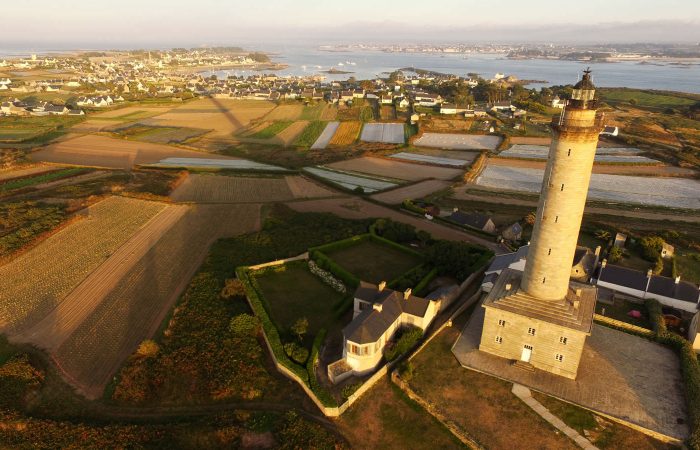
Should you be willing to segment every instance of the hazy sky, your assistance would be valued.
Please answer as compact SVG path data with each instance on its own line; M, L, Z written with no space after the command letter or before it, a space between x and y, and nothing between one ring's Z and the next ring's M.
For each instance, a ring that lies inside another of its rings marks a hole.
M656 40L687 41L700 40L700 0L578 0L573 2L558 0L439 0L435 1L397 0L248 0L108 0L18 0L3 2L0 47L25 43L51 45L79 44L96 48L105 45L128 44L176 45L233 44L240 42L284 42L290 39L321 40L374 40L393 41L407 39L440 41L499 40L549 40L594 41L607 40L646 41Z

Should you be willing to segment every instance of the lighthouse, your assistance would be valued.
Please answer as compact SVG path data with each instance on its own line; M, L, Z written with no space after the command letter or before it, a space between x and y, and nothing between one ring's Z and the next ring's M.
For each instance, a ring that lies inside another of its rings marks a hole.
M599 135L602 128L602 116L597 113L595 91L590 70L585 70L582 78L574 87L572 94L560 116L552 121L552 141L549 151L530 245L527 254L524 270L504 269L481 306L485 309L484 320L479 350L512 360L514 364L529 370L538 369L575 379L586 338L591 332L597 291L594 286L570 281L571 273Z

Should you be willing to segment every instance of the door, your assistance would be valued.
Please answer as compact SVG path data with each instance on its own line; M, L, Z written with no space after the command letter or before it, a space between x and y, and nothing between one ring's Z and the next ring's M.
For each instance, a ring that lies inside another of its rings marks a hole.
M532 350L532 346L528 345L524 345L523 350L521 356L521 361L530 363L529 362L531 357Z

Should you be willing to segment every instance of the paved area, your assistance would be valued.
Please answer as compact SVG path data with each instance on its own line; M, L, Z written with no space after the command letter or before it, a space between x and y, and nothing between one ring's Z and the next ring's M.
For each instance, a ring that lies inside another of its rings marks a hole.
M532 397L530 389L517 383L513 385L512 392L539 415L548 422L575 442L580 447L586 450L597 450L597 448L575 430L565 424L562 420L555 416L539 402Z
M453 352L462 366L526 386L535 390L674 438L682 440L688 436L687 418L679 360L672 350L644 339L595 324L591 336L587 340L576 380L571 380L538 370L530 372L511 365L511 361L478 351L484 315L484 309L478 306L453 348Z

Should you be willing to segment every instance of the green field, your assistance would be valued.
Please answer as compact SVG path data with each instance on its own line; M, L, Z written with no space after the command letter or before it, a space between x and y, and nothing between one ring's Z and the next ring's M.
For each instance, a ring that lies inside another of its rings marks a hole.
M342 324L335 318L335 313L344 296L333 289L310 272L305 262L283 265L274 270L270 270L256 277L266 302L266 306L272 320L283 337L283 341L289 341L295 338L289 329L298 319L305 318L309 321L308 332L304 340L309 344L313 341L313 337L322 329L331 330L341 328Z
M0 119L0 142L19 143L42 143L58 136L70 127L83 120L83 117L51 116L31 116L29 117L4 117Z
M662 108L689 106L695 104L698 100L689 97L682 94L674 94L655 91L641 90L622 88L616 88L614 89L599 89L598 91L602 100L610 104L621 103L630 103L630 101L635 101L637 106L645 107Z
M339 265L362 280L377 284L382 281L390 282L423 262L418 257L391 247L369 240L365 240L357 244L347 248L329 252L327 256L333 260Z
M257 139L270 139L274 137L279 133L288 127L295 122L289 121L281 121L279 122L275 122L268 126L262 130L252 135L251 137Z
M89 170L78 168L69 168L67 169L59 170L28 177L8 181L0 184L0 193L8 192L14 190L32 186L48 182L81 174L89 171Z
M313 121L307 126L294 142L295 146L310 147L315 142L326 127L327 122L321 121Z
M117 130L118 134L125 136L129 138L147 142L163 144L178 143L182 143L207 133L206 130L188 128L172 127L157 127L137 124Z
M299 120L306 120L315 121L320 119L322 113L325 108L326 104L324 102L320 102L320 103L304 106Z

